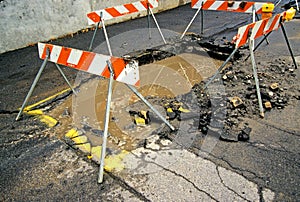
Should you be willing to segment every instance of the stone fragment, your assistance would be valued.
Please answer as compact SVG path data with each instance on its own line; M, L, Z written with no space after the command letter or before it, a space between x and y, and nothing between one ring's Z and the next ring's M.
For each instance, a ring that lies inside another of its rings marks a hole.
M272 106L271 102L268 101L264 103L266 109L271 109L272 107Z
M242 98L240 98L236 96L236 97L231 98L230 101L233 105L234 107L238 107L242 105L243 105L243 101L240 99Z
M277 83L272 83L270 86L271 89L273 90L277 90L279 88L279 84Z

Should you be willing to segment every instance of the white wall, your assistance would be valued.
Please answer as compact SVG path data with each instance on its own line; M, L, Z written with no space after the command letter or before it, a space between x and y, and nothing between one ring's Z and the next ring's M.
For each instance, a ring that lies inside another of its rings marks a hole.
M0 53L2 53L24 47L41 41L45 41L56 38L79 31L88 27L86 13L91 11L122 4L138 1L139 0L0 0ZM190 2L190 0L160 0L158 9L154 9L154 12L158 12L176 7L184 4ZM109 24L119 22L140 16L144 16L146 13L134 14L129 16L121 17L114 21L109 22Z

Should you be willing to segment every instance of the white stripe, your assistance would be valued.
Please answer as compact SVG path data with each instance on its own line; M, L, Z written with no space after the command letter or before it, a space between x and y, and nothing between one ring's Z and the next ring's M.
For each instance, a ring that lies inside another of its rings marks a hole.
M158 1L154 0L148 0L148 1L153 7L154 8L158 7Z
M123 6L125 5L121 5L113 7L121 14L125 14L129 12L129 10L128 9Z
M99 16L102 11L102 19L105 20L109 20L115 18L113 16L109 14L106 10L102 10L99 12Z
M53 46L53 48L50 55L50 59L49 60L55 63L57 63L59 57L61 52L62 48L61 46Z
M262 9L263 4L259 3L255 3L255 8L257 12L259 10Z
M253 11L253 5L249 7L248 10L245 10L244 13L252 13ZM255 9L254 7L256 13L257 9L255 6Z
M126 67L120 74L116 80L120 82L124 82L131 85L135 85L139 80L139 71L137 62L131 61L135 63L133 64L129 65L126 65ZM133 65L135 66L132 66Z
M209 10L218 10L218 8L225 2L221 1L217 1L213 3L208 9Z
M193 7L193 9L198 9L202 7L202 1L204 5L205 1L203 0L199 0Z
M267 22L265 26L264 31L265 32L270 29L271 26L274 19L269 19L271 20L267 20Z
M236 48L237 48L241 40L242 40L246 30L248 26L247 24L246 26L240 27L238 30L238 35L239 37L237 41L236 42Z
M273 30L275 30L279 28L280 26L280 18L281 17L277 18L275 25L274 24ZM275 19L275 15L272 19L273 22ZM284 15L279 15L282 16ZM277 15L278 15L278 14L277 13Z
M44 51L45 45L44 43L38 43L38 46L39 56L41 59Z
M131 4L135 6L137 10L142 11L147 10L143 5L141 2L135 2Z
M101 75L105 68L107 64L106 62L108 59L109 61L111 57L109 56L104 55L96 54L94 58L87 71L87 72L98 75Z
M99 22L95 22L88 17L88 25L93 25L98 23ZM99 10L97 11L93 11L99 16L100 16L100 12L103 10Z
M257 21L254 26L252 30L252 32L250 38L254 39L255 37L255 36L260 28L262 24L263 20L259 20L261 21Z
M75 65L78 65L80 59L83 53L83 51L75 49L72 49L67 61L67 63Z

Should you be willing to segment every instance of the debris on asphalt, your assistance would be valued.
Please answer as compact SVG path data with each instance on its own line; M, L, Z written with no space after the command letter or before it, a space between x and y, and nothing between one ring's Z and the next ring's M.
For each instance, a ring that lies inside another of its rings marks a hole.
M235 108L239 107L243 105L243 103L242 99L236 96L232 98L231 97L230 101Z
M142 111L136 111L130 110L129 113L133 120L134 124L136 124L138 126L145 126L149 124L150 124L151 120L149 115L149 111L140 110Z

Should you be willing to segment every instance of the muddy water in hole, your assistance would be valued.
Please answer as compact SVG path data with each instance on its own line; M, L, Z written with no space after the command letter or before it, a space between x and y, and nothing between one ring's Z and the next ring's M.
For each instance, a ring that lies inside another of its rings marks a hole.
M191 90L192 86L212 75L216 70L220 64L220 62L204 56L184 53L180 55L172 57L150 64L140 66L140 76L141 84L138 90L144 97L150 96L162 98L167 97L171 98L181 94L185 94ZM151 117L153 121L150 125L136 127L132 119L129 114L129 110L149 110L147 106L143 103L123 84L118 82L114 82L110 116L108 146L113 149L123 149L130 150L136 147L138 143L148 137L156 130L162 126L163 122L156 117ZM103 130L106 105L108 79L93 79L81 86L79 95L73 98L73 120L76 127L79 128L88 126L95 129L99 129ZM100 145L102 141L99 135L95 135L92 133L86 133L93 146ZM151 98L147 100L165 117L166 113L161 103L152 102Z

